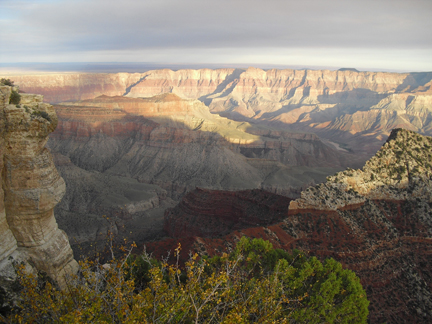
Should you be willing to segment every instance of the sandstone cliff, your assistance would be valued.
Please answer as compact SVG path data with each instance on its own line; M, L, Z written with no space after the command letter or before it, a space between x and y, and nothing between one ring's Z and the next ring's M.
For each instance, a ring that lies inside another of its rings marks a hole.
M226 199L222 205L218 197L229 196L229 193L195 191L192 196L186 196L178 206L167 212L165 227L174 238L168 238L162 241L146 243L147 250L158 255L166 255L166 251L174 249L180 240L185 253L190 250L205 254L221 253L235 246L235 242L243 235L261 238L271 241L275 247L287 249L298 248L321 258L332 257L339 261L346 267L356 272L366 290L370 301L370 323L377 323L429 323L432 316L432 274L432 224L431 211L432 139L406 130L394 130L380 151L360 170L349 169L329 177L327 182L304 190L300 198L285 205L287 212L283 220L262 226L252 227L247 224L237 222L239 211L235 206L242 206L241 211L254 209L255 202L242 199L236 200ZM221 237L212 230L211 223L217 228L226 223L225 218L242 228L223 227L223 232L232 231ZM225 211L222 216L219 212L220 208Z
M56 170L50 152L45 146L48 139L48 134L54 130L57 124L57 117L51 105L42 102L42 96L37 95L21 94L21 105L8 104L11 91L11 87L1 86L0 115L0 154L1 179L0 202L0 229L1 233L0 268L2 280L11 281L14 277L14 272L11 265L12 260L26 262L40 271L44 271L63 287L65 283L65 277L76 272L78 265L74 259L66 234L58 228L53 212L54 208L60 201L65 192L65 183Z

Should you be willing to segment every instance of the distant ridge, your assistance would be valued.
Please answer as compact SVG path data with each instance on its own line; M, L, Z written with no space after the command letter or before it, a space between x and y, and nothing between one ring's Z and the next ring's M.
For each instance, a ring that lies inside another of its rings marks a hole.
M238 121L259 123L272 128L284 129L288 127L292 131L313 133L331 142L329 144L342 150L355 152L360 165L375 153L383 143L390 133L391 129L403 127L427 135L432 135L432 127L428 121L432 118L432 72L410 73L396 73L361 71L347 67L336 70L264 70L252 67L247 69L219 69L183 70L173 71L168 69L148 71L144 73L117 73L113 74L99 73L93 74L89 73L16 75L10 77L24 92L44 94L46 102L55 103L70 101L92 99L101 95L147 98L165 93L173 93L183 99L198 99L209 107L211 113Z
M354 68L341 68L337 70L340 71L347 71L358 72L360 71Z

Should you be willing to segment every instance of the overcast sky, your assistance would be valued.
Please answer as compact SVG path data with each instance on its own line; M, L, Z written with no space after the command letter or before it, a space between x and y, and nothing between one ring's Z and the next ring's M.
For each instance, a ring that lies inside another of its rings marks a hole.
M0 62L144 62L162 64L194 64L198 63L221 64L282 65L348 67L404 71L432 71L432 0L112 0L0 0Z

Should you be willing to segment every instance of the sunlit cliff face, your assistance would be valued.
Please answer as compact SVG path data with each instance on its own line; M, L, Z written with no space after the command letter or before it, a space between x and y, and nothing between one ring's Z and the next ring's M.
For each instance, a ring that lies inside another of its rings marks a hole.
M142 73L94 74L73 74L13 76L13 78L25 91L43 93L48 102L89 99L102 95L136 97L149 97L166 93L175 94L184 99L198 99L208 106L211 113L216 113L234 120L264 124L268 126L288 129L292 131L314 133L337 144L341 144L363 156L363 162L375 153L389 134L391 129L401 127L422 133L432 135L432 130L426 121L432 112L432 73L401 73L363 72L347 69L337 71L321 70L264 70L253 68L248 69L188 70L171 71L167 69L150 71ZM233 141L232 136L226 136L228 141Z

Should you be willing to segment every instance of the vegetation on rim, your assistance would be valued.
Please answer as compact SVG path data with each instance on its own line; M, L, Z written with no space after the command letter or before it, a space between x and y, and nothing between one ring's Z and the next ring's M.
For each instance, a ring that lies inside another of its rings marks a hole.
M182 270L178 264L170 265L164 260L158 262L145 253L140 256L131 256L130 248L125 257L113 260L104 266L90 261L81 262L80 275L69 280L69 288L64 291L57 290L52 283L25 274L23 267L18 267L19 279L23 288L18 310L9 316L7 322L14 323L240 323L366 323L369 303L358 278L352 271L343 269L341 264L330 258L323 263L298 251L291 253L273 248L270 242L259 239L250 240L243 236L232 253L211 258L192 255ZM175 251L178 260L180 245Z
M10 104L13 104L17 105L19 104L21 100L21 96L18 91L17 91L14 89L12 89L9 101ZM0 85L4 85L12 87L14 87L14 82L9 79L1 78L0 81Z

